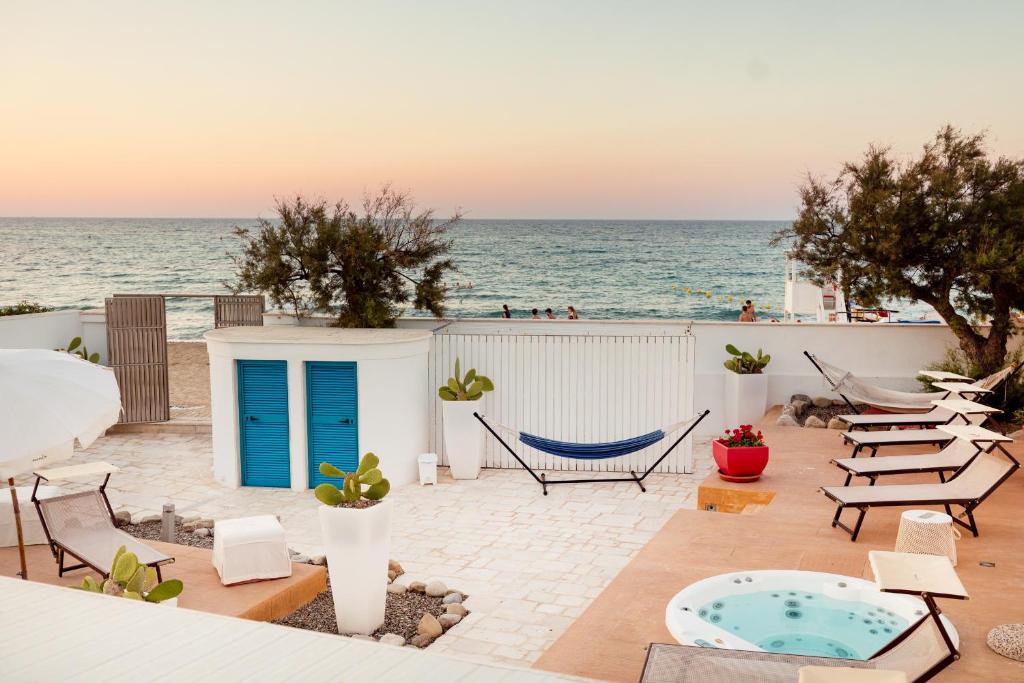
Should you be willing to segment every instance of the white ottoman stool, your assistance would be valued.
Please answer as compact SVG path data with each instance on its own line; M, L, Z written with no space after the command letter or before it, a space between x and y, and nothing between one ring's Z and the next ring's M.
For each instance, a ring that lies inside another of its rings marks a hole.
M227 585L243 582L287 577L291 575L292 568L283 527L273 514L252 517L215 521L212 562L221 578L222 584Z
M16 488L25 545L47 544L46 537L42 527L38 512L31 500L33 486L22 486ZM3 486L0 490L0 547L6 547L17 546L17 531L13 511L13 503L8 486ZM37 493L38 498L43 499L62 495L62 490L57 486L39 486Z

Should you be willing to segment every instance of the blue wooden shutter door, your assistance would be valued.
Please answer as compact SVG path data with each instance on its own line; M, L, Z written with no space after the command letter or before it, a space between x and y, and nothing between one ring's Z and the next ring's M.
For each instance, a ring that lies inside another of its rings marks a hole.
M241 482L243 486L290 487L290 472L287 375L287 365L285 361L269 361L237 360L240 437Z
M306 362L306 369L308 437L309 479L311 488L328 481L341 487L341 479L325 477L319 473L319 464L326 461L344 471L354 471L358 465L358 424L357 379L356 362Z

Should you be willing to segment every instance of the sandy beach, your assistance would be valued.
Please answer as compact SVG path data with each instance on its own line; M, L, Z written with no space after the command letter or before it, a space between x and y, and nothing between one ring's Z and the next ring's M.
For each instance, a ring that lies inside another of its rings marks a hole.
M206 344L202 341L168 341L168 371L171 413L172 419L210 419L210 399L209 366Z

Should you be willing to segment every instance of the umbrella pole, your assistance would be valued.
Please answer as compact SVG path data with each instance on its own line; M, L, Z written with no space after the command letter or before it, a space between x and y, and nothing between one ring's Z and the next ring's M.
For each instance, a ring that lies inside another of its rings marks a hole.
M8 484L11 496L18 543L21 570L18 574L22 579L27 580L27 570L25 549L22 525L21 522L20 509L14 479L8 477Z

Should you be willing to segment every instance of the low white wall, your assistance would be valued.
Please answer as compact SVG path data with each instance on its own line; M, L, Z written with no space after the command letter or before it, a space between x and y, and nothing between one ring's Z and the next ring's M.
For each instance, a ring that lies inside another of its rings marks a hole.
M96 352L100 354L101 363L106 363L107 359L105 317L103 311L82 311L75 309L0 317L0 348L17 349L50 349L63 348L75 337L82 337L84 344L91 353Z

